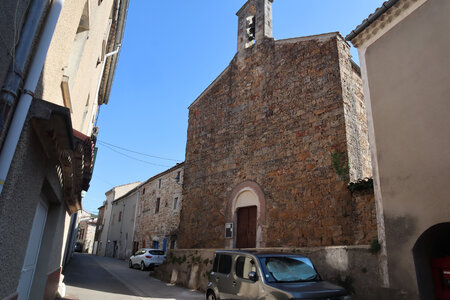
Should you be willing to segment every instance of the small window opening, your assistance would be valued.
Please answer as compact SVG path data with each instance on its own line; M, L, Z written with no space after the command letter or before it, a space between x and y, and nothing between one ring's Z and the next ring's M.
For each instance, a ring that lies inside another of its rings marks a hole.
M158 213L160 208L160 198L157 198L155 210L155 213Z
M255 43L255 16L250 16L246 18L246 33L247 41L245 45L246 49L247 48L251 46Z

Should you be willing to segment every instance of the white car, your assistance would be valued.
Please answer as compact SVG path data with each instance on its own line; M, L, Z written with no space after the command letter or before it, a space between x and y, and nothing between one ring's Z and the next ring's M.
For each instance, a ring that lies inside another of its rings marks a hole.
M164 251L157 249L150 249L144 248L138 250L135 254L130 257L129 262L129 267L132 268L137 266L143 271L149 268L152 268L159 265L163 263L166 258Z

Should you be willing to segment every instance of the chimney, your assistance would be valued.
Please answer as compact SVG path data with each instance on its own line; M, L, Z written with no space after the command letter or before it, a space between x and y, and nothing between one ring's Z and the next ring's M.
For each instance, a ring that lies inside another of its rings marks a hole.
M236 14L238 17L238 52L244 49L248 48L261 41L266 37L271 38L273 37L272 24L272 4L273 0L248 0L240 10Z

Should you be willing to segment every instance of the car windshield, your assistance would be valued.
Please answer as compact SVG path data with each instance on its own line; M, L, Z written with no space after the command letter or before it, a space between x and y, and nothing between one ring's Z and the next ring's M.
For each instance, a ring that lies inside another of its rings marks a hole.
M321 279L318 274L315 270L311 262L308 258L302 257L267 257L262 260L265 265L266 269L276 282L293 282L316 281ZM267 273L266 277L270 277Z
M164 255L164 251L160 250L149 250L149 253L153 255Z

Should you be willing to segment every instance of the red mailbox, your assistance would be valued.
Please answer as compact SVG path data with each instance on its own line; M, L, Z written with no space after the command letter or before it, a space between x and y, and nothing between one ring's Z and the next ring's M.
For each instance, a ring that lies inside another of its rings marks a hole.
M448 257L442 258L435 258L431 260L431 264L435 291L435 295L437 300L450 300L450 257L446 256Z

